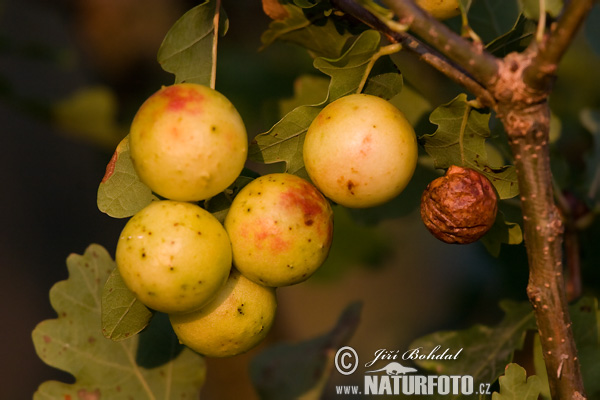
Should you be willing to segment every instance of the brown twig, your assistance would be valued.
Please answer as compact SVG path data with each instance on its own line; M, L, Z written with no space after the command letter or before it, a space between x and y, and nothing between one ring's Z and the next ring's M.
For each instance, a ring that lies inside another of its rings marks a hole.
M593 6L595 0L573 0L567 2L561 16L558 21L552 24L550 32L545 35L541 43L532 42L530 46L533 47L539 46L536 57L524 73L524 81L530 87L539 90L548 90L554 82L554 75L557 69L557 65L568 48L583 21Z
M448 58L460 66L485 87L489 81L498 71L498 59L486 51L480 43L473 43L452 31L444 24L434 18L415 4L412 0L387 0L385 1L399 18L399 22L409 26L411 31Z

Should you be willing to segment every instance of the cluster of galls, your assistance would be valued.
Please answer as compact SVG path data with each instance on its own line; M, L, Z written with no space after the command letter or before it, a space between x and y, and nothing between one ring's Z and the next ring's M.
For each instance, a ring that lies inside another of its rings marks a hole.
M123 280L139 301L152 309L169 314L172 326L181 343L204 355L212 357L232 356L250 350L264 339L273 323L277 307L276 288L297 284L311 277L327 258L333 236L333 214L329 199L346 207L369 207L381 204L395 197L406 187L415 170L418 154L415 132L403 114L392 104L378 97L361 94L347 95L327 105L309 126L303 146L304 163L311 182L291 174L277 173L261 176L244 187L234 198L223 224L198 204L226 190L240 174L247 158L248 140L244 123L234 106L219 92L201 85L184 83L162 88L143 103L133 120L129 137L132 162L139 178L164 200L154 201L131 218L123 229L117 245L116 262ZM434 181L423 196L422 216L429 229L446 242L463 242L477 237L494 218L480 222L472 218L475 211L491 208L491 201L482 204L477 198L494 194L489 181L477 178L477 173L451 168L443 182Z
M223 224L198 204L228 188L240 174L247 158L247 135L243 121L234 106L219 92L201 85L183 83L162 88L143 103L132 122L129 138L132 162L141 181L160 197L133 216L124 227L117 244L116 261L123 280L139 301L152 309L169 314L171 324L181 343L206 356L217 357L231 356L247 351L262 341L273 324L277 306L276 288L300 283L311 277L327 258L333 235L333 212L328 197L339 203L352 207L366 207L384 202L398 194L408 182L415 168L417 154L415 134L403 115L389 103L374 96L351 95L331 104L318 116L306 135L304 154L308 173L315 185L297 176L285 173L268 174L253 180L235 196ZM322 153L324 141L329 148L325 158ZM401 159L390 154L404 154Z

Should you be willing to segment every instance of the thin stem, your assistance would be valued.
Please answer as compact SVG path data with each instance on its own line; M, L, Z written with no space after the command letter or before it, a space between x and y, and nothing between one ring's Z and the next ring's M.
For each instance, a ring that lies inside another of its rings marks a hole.
M358 86L356 93L361 93L365 85L369 75L375 63L380 57L393 54L398 52L402 49L402 45L398 43L394 43L386 46L381 47L371 58L368 64L364 74L361 81Z
M539 18L537 27L536 38L538 42L542 42L545 30L546 20L546 13L545 0L539 0Z
M211 89L215 89L216 85L216 80L217 58L217 51L219 32L220 12L221 4L221 0L216 0L215 11L213 22L213 30L214 38L213 36L212 57L212 65L210 85Z

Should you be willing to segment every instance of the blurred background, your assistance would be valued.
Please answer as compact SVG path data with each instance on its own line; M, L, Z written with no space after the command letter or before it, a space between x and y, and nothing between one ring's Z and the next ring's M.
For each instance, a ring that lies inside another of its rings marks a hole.
M199 3L191 0L0 0L0 218L0 399L15 400L30 399L40 383L51 378L71 382L73 378L44 364L35 354L30 333L39 321L55 317L47 295L53 284L68 277L65 260L70 253L82 254L90 243L100 243L113 257L117 238L126 221L110 218L96 208L96 192L114 148L125 135L137 107L160 86L173 83L173 76L161 70L155 56L168 29L184 12ZM363 304L361 322L350 344L361 354L371 354L379 348L404 349L417 337L437 330L466 328L474 323L494 323L502 316L496 304L503 298L526 300L527 269L524 246L503 246L500 257L490 257L483 245L449 246L435 240L425 229L418 214L419 195L437 173L420 165L411 184L397 200L376 209L358 213L336 207L334 244L329 260L321 270L307 282L278 291L279 307L276 325L264 345L245 355L223 360L208 360L208 376L202 395L206 399L255 398L247 373L248 361L269 343L302 341L329 331L346 305L359 299ZM311 59L299 48L278 43L260 52L260 36L270 22L258 1L224 1L230 21L230 31L219 43L217 86L238 108L251 136L268 130L280 117L280 100L293 97L295 78L304 73L314 74ZM582 69L598 71L600 61L581 41L565 61L565 78L578 81L557 86L563 131L568 130L557 157L575 168L584 164L583 152L590 147L590 135L577 124L582 104L600 106L598 79L580 73ZM451 99L459 92L433 72L416 65L411 57L405 57L403 73L409 87L399 104L417 127L418 135L434 131L427 121L428 110ZM582 259L587 291L597 292L599 275L592 267L598 258L598 249L586 248ZM598 232L595 225L582 238L583 244L593 244ZM515 203L504 209L514 222L519 220ZM227 384L235 375L236 385Z

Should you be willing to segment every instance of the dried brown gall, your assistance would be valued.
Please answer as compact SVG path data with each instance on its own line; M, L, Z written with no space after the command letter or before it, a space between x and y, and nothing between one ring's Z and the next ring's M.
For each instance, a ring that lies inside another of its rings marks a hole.
M443 177L437 178L428 185L421 198L421 217L428 230L437 238L447 243L467 244L477 241L490 229L495 220L497 212L497 195L492 184L486 177L472 169L455 166L451 166Z

